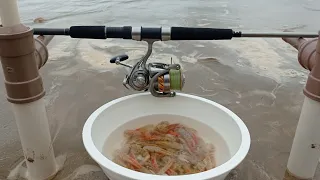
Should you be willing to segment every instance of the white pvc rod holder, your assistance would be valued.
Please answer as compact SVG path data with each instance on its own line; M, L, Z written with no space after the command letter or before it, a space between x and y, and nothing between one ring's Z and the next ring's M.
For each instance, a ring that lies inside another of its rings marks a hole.
M2 26L7 27L16 25L20 23L20 18L17 4L17 0L0 0L0 14L2 25Z
M16 121L21 142L27 166L27 178L34 180L42 180L47 179L55 175L58 169L55 158L52 143L46 110L45 107L45 103L42 98L39 100L25 104L12 104L12 107ZM0 15L3 27L8 27L20 24L19 11L18 12L17 0L0 0Z
M51 142L51 138L49 128L44 101L41 99L34 102L29 103L25 104L12 104L14 114L20 137L21 142L26 160L27 166L27 175L28 179L37 180L42 180L54 175L56 172L58 167L57 167L55 159L54 152Z
M289 172L296 177L303 179L312 179L314 176L319 162L320 154L320 102L315 101L307 97L305 97L300 117L296 131L292 147L287 166Z

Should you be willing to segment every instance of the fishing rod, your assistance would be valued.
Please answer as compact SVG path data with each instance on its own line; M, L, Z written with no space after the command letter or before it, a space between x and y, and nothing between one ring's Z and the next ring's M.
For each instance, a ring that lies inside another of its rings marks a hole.
M34 34L39 35L65 35L74 38L101 39L113 38L128 39L139 41L146 41L148 44L148 49L146 54L133 66L124 63L122 62L130 58L125 54L111 58L110 62L130 68L131 70L125 77L122 84L128 89L132 89L138 91L145 91L149 90L154 97L174 97L175 93L174 90L181 90L185 83L185 77L179 64L172 64L172 59L170 64L161 63L159 62L146 64L152 52L152 44L157 41L182 40L229 40L233 38L248 37L268 37L272 38L281 37L302 37L309 38L318 37L318 34L306 33L278 32L280 33L243 33L239 31L237 32L231 29L204 28L186 27L133 27L129 26L117 27L95 26L72 26L69 28L60 29L42 28L34 28Z
M95 26L72 26L69 28L34 28L34 34L39 35L63 35L70 36L73 38L79 38L102 39L113 38L132 39L137 40L152 39L164 41L169 40L229 40L233 38L248 37L272 38L295 37L313 38L318 37L318 33L308 33L286 32L247 32L235 31L231 29L206 28L184 27L133 27L129 26L117 27Z

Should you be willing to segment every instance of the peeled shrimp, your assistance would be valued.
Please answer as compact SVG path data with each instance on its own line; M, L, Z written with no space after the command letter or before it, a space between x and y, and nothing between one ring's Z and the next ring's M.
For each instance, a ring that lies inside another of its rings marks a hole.
M173 164L173 160L171 158L164 166L162 169L161 168L157 174L161 174L160 175L165 173L172 165Z
M161 146L168 147L166 148L171 148L180 150L183 149L183 145L182 145L179 143L175 142L161 141L155 141L154 144Z
M166 133L168 130L168 125L171 124L167 121L163 121L161 122L154 128L158 129L156 130L163 133Z
M131 151L135 156L136 159L141 161L139 162L142 163L142 164L149 160L150 156L151 155L147 152L149 151L147 151L139 146L140 145L133 144L131 147ZM138 155L135 155L136 154Z
M142 148L150 152L154 152L166 155L172 156L173 154L168 151L165 150L159 147L155 146L145 146Z

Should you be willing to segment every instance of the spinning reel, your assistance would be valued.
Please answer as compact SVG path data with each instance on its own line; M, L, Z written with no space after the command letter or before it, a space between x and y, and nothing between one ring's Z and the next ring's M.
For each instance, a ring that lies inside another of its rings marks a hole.
M176 93L172 90L182 90L185 82L185 77L179 64L172 64L172 58L171 60L171 64L159 63L147 63L147 61L150 56L152 52L152 46L155 41L147 41L148 45L148 49L146 54L133 66L122 63L124 61L128 59L128 55L121 55L114 57L110 60L110 63L114 63L118 65L122 65L131 69L131 71L125 77L123 81L123 85L128 89L132 89L138 91L145 91L149 90L153 96L158 97L174 97Z

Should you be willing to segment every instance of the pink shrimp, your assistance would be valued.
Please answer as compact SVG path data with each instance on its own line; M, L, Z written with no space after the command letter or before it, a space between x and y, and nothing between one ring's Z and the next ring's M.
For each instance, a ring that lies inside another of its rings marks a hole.
M136 158L131 157L126 154L122 153L119 153L119 157L124 161L130 164L136 168L138 168L138 169L142 168L142 165L136 160L134 159Z
M192 152L194 152L195 148L196 145L194 140L192 136L186 129L182 128L178 128L177 131L182 138L187 142L187 144Z
M172 130L171 130L166 133L174 136L177 137L179 134Z
M177 173L173 170L170 168L166 171L166 174L171 175L177 175Z
M158 172L159 171L159 167L156 159L157 157L156 158L157 154L156 153L152 153L151 158L151 163L155 171Z
M182 126L178 123L174 123L176 124L171 124L166 127L168 127L168 131L166 132L174 130L179 127Z

